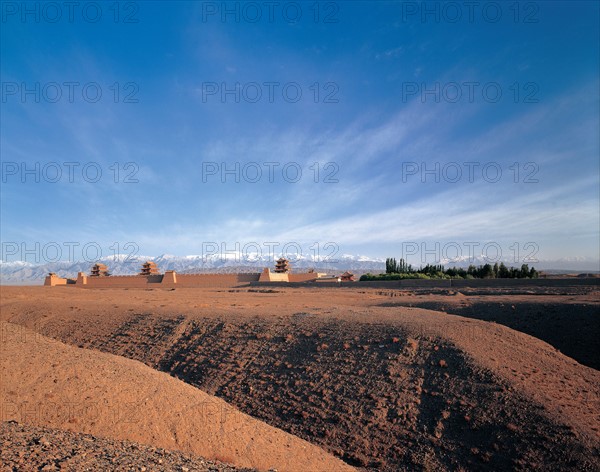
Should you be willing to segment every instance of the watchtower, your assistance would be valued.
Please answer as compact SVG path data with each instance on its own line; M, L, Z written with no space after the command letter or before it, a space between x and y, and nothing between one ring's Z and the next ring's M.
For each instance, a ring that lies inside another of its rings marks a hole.
M286 259L282 257L276 261L274 273L288 273L291 271L291 267L289 261Z
M107 266L101 263L96 263L92 268L90 274L90 276L96 277L101 276L109 276L110 274L108 270Z
M137 275L145 276L159 274L159 271L157 267L155 262L151 261L146 261L142 266L140 273Z

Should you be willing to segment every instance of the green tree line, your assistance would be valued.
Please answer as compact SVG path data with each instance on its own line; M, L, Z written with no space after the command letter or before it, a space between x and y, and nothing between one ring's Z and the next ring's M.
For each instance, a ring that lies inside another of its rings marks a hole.
M410 278L417 279L448 279L452 278L459 279L469 279L478 278L482 279L497 278L538 278L539 274L533 266L529 268L528 264L523 264L521 268L507 267L503 262L492 265L488 263L480 266L469 265L467 269L457 267L453 267L446 269L442 264L434 265L428 264L415 269L402 258L398 261L394 258L386 258L386 270L385 274L364 274L360 279L361 281L368 280L397 280Z

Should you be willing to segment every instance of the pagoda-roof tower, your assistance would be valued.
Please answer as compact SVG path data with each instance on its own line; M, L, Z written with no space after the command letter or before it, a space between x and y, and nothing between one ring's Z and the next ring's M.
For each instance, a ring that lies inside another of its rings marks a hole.
M286 259L282 257L276 261L275 268L274 272L279 273L287 273L291 271L291 267L289 261Z

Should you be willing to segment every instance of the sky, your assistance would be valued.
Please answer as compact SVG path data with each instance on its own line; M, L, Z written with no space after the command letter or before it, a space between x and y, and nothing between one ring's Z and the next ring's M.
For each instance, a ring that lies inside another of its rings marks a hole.
M485 253L514 262L555 261L556 268L568 268L578 261L599 270L600 210L599 2L397 2L185 2L3 2L0 38L2 95L0 125L2 261L42 262L62 251L62 260L80 260L91 252L188 255L220 250L258 251L353 254L371 258L404 257L414 263Z

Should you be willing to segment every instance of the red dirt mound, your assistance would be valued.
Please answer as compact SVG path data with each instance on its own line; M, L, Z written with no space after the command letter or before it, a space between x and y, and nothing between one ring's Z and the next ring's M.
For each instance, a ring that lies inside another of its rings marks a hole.
M252 418L226 403L168 375L151 369L138 362L112 355L68 346L44 337L35 335L24 328L15 330L0 321L3 334L1 357L3 421L11 420L135 442L181 451L246 467L295 471L300 470L353 470L349 466L329 455L318 447Z

